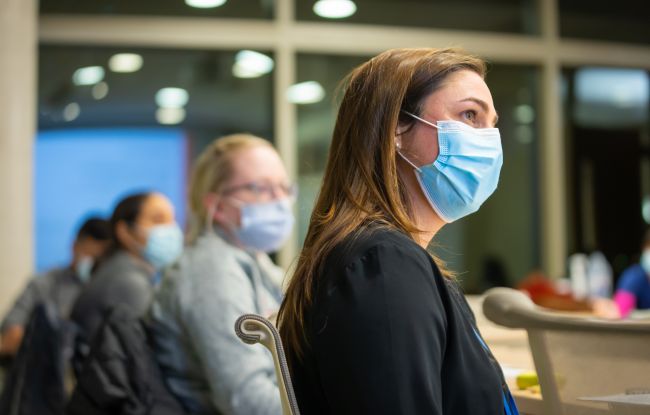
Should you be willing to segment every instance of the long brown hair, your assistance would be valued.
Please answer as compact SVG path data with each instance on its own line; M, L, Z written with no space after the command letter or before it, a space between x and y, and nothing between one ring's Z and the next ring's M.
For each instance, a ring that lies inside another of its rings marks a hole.
M313 281L320 275L323 262L332 249L353 233L370 224L377 224L397 230L413 238L419 231L415 224L405 185L397 171L395 137L398 126L408 130L414 123L403 111L419 115L424 99L441 86L442 82L450 73L464 69L471 70L484 77L486 69L484 61L457 49L395 49L384 52L356 68L343 80L344 93L339 109L321 189L314 207L305 241L278 316L280 332L286 347L301 358L306 344L305 329L305 315L312 302Z

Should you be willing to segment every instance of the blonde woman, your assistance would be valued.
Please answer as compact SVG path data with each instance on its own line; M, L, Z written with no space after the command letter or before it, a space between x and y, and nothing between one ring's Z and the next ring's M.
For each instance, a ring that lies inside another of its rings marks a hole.
M245 313L269 315L277 310L281 298L277 282L284 273L272 263L267 254L280 248L290 233L294 221L292 210L294 191L280 157L268 141L249 135L240 134L221 138L212 143L198 158L191 181L189 203L193 218L189 236L190 244L178 262L166 273L152 307L152 313L156 354L170 388L188 412L200 414L281 414L281 408L271 355L261 348L249 347L236 338L233 328L236 318Z
M301 414L472 415L517 414L500 369L479 335L472 314L455 281L425 249L443 225L475 212L496 188L503 158L493 99L484 81L485 63L480 59L455 49L399 49L386 51L353 70L347 78L331 144L326 170L303 248L279 315L280 330L288 356Z

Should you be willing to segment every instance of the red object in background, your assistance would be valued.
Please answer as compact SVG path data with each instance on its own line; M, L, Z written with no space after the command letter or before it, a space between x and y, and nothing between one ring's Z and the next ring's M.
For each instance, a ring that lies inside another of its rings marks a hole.
M561 293L557 291L553 282L544 274L540 271L536 270L528 274L525 279L518 284L517 288L527 293L535 304L544 307L556 310L567 311L592 311L591 305L586 301L574 299L570 293Z

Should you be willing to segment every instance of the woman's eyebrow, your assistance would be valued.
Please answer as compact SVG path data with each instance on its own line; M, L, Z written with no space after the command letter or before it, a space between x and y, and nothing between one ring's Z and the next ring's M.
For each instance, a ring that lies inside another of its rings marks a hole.
M478 98L474 97L469 97L461 100L458 102L465 102L470 101L475 103L481 107L485 113L489 113L489 108L488 104L484 101ZM496 113L493 121L493 125L496 125L499 119L498 113L497 115Z

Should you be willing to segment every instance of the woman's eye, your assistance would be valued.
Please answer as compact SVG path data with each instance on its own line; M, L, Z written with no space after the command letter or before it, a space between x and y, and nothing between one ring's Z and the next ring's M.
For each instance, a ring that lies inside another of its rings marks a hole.
M471 122L475 122L476 120L476 115L477 117L476 111L472 110L467 110L469 111L465 111L463 114L464 119Z

